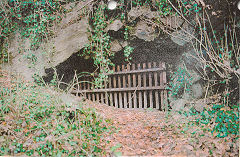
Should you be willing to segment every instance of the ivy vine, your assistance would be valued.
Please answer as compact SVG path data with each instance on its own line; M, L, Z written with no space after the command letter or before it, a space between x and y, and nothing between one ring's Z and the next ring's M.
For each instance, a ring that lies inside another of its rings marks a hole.
M40 44L45 38L50 36L53 34L50 29L54 22L61 19L60 12L62 11L60 2L52 0L37 0L39 1L33 0L9 0L5 1L1 1L0 4L0 46L1 48L0 59L7 62L9 57L7 52L5 43L7 43L9 36L13 33L20 32L21 38L26 39L24 38L29 38L31 43L31 48L34 49L38 48Z

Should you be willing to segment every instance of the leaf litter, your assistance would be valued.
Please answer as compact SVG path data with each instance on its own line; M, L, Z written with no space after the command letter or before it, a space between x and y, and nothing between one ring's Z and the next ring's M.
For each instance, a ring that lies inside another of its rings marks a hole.
M175 157L182 156L190 156L194 157L199 156L203 157L206 156L239 156L239 144L236 140L237 136L233 135L223 138L214 137L210 132L205 130L199 126L193 125L188 125L191 120L186 117L175 113L169 113L167 116L164 112L153 109L123 109L105 105L105 104L96 103L87 100L87 104L91 107L95 108L97 113L105 119L113 121L111 124L118 130L114 133L105 137L105 138L108 143L106 148L108 153L114 155L117 151L117 155L120 151L120 155L127 156L171 156ZM117 146L113 153L113 148Z
M82 110L81 111L80 117L74 117L79 120L83 120L86 119L87 121L79 123L80 126L87 122L92 125L89 129L88 127L79 128L78 132L69 130L62 119L57 120L55 114L51 114L53 120L47 121L42 121L41 125L38 121L32 119L31 123L26 123L24 120L24 115L29 115L34 110L33 106L40 107L43 102L47 105L53 103L49 100L40 101L39 97L32 95L36 93L25 90L31 86L26 84L26 87L22 87L22 97L19 97L19 93L15 96L18 97L19 104L24 103L30 107L25 110L20 110L19 106L13 107L14 104L8 103L9 110L0 123L0 131L2 136L0 136L0 145L8 147L10 151L22 148L18 155L22 155L25 153L21 152L24 147L34 149L38 148L47 141L53 142L55 147L71 151L83 148L78 148L80 144L85 147L85 144L88 144L88 138L84 139L77 137L79 133L89 136L94 133L104 138L100 143L98 147L104 149L105 153L100 155L111 156L119 155L128 156L136 155L134 156L239 156L239 145L237 135L232 135L222 138L218 138L204 128L195 125L191 125L192 117L185 117L176 113L170 113L166 115L164 112L152 109L121 109L93 102L87 100L82 107L85 108L95 109L99 117L104 119L100 128L116 128L115 132L110 131L107 133L97 132L93 132L92 128L99 122L95 120L96 116L86 110ZM60 112L63 114L77 110L77 106L72 106L68 108L65 107L66 112ZM97 145L93 144L81 150L83 153L86 151L95 149ZM7 143L6 138L10 141L18 140L18 145L11 145ZM69 123L70 128L75 128L76 126L71 124L72 122ZM32 136L39 137L38 143ZM45 139L40 139L42 134L46 135ZM75 97L81 102L82 98ZM25 102L30 99L31 97L31 102ZM32 107L32 111L28 109ZM48 111L47 107L44 111ZM38 109L34 112L38 113ZM47 92L52 94L52 91ZM28 96L25 99L24 95ZM40 154L32 154L36 155Z

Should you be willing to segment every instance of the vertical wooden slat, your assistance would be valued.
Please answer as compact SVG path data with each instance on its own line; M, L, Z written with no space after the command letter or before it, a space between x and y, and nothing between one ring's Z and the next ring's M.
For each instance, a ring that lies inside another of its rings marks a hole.
M138 105L139 103L139 108L143 108L142 102L143 104L142 99L142 91L138 91L138 99L139 101ZM141 84L142 80L140 72L138 75L138 87L142 87L142 82ZM141 68L141 64L139 62L138 66L138 70L142 69Z
M92 101L95 101L95 93L92 93ZM94 87L94 83L92 83L92 89L96 88ZM92 82L94 81L93 79Z
M87 82L85 82L84 84L84 88L86 91L87 87ZM86 97L87 99L87 93L85 92L83 94L85 99Z
M77 87L77 91L76 96L79 96L79 93L82 89L80 85L82 84L80 83L78 83L76 89ZM79 82L78 77L76 78L77 80L77 82ZM81 83L81 80L80 81Z
M100 103L101 97L100 99L101 95L99 92L96 92L96 99L97 103ZM102 87L97 87L97 89L100 89ZM101 86L101 85L100 84L100 86Z
M105 104L108 105L110 104L107 102L109 102L108 99L108 93L106 92L104 93L105 97ZM104 88L107 89L108 83L106 79L104 82Z
M78 89L76 90L80 91L83 90L83 86L82 88L83 84L81 80L81 84L80 82L77 87Z
M88 78L86 78L87 83L86 88L87 86L87 90L89 90L89 87ZM90 93L86 93L88 101L89 99L90 101L89 94Z
M103 93L101 93L103 92L99 93L99 101L98 99L99 103L104 103L103 100ZM101 89L103 85L103 82L101 82L101 87L98 87Z
M85 81L84 79L80 85L80 88L83 90L87 89L85 87ZM81 93L84 98L85 98L85 93Z
M83 90L82 86L82 82L80 80L80 83L76 86L73 87L76 88L77 91L76 96L82 95L82 90Z
M153 108L153 97L152 90L149 91L149 96L150 108ZM149 74L149 87L152 87L152 75L150 71ZM148 63L148 68L151 69L152 65L151 67L151 63Z
M96 92L96 101L98 104L100 99L99 98L100 93Z
M92 101L95 102L96 101L95 98L95 93L92 93Z
M161 110L164 110L164 92L162 89L160 93L161 99ZM160 71L160 86L163 86L163 71ZM159 63L159 68L164 68L162 66L162 62Z
M87 90L91 90L90 89L89 79L88 78L85 80L89 81L87 83ZM90 93L87 93L87 99L90 100Z
M129 108L132 108L132 96L131 92L128 92L128 98ZM131 74L128 74L128 87L131 87ZM131 70L130 65L129 63L127 66L127 70L130 71Z
M96 102L99 103L99 93L96 93Z
M155 90L154 94L155 92L155 103L156 109L160 109L159 98L158 93L160 92L157 90ZM154 83L155 81L154 86L158 86L158 73L156 72L154 72ZM156 62L153 62L153 65L155 69L157 67Z
M133 102L134 108L137 108L137 98L136 91L134 91L133 96ZM136 87L136 74L133 74L133 87ZM132 65L132 70L135 70L135 64Z
M122 98L122 94L120 91L119 93L119 108L123 108ZM118 75L118 88L121 88L121 75ZM120 67L118 64L117 69L117 71L120 72Z
M110 106L113 106L113 93L111 91L109 94L109 100ZM109 79L109 89L113 88L112 87L112 76L110 76Z
M127 108L127 92L123 92L123 96L124 100L123 107L126 108ZM126 88L126 77L127 76L123 75L123 88ZM126 71L125 68L124 64L123 66L122 64L122 71Z
M84 90L86 89L85 86L86 80L84 80L86 79L82 80L82 83L80 87L81 88Z
M164 62L162 63L163 73L163 85L164 87L167 83L166 76L166 66ZM164 95L163 93L164 97L163 95L164 99L165 111L168 111L168 105L167 94L167 90L164 90Z
M147 92L145 91L143 92L144 98L144 108L147 108ZM147 82L146 77L146 73L143 73L143 86L146 87L147 86L146 83L147 83L146 80ZM146 69L146 63L143 63L143 69Z
M114 103L115 107L118 107L118 97L117 92L114 92ZM117 85L116 78L113 74L113 88L117 88ZM113 67L113 71L115 72L115 67Z
M104 93L101 93L100 100L101 98L101 103L104 103Z
M92 100L91 97L91 93L88 93L88 100Z
M88 88L90 91L91 87L91 83L88 83ZM91 93L88 93L89 97L89 100L93 100L91 98ZM89 81L91 82L90 78Z

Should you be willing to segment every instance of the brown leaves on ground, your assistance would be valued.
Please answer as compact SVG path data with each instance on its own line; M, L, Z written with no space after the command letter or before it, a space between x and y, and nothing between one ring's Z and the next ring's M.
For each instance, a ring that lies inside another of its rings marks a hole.
M108 153L113 154L110 149L113 147L120 144L120 147L114 152L121 152L125 156L130 156L134 155L143 156L191 156L195 157L196 156L238 156L238 146L236 142L234 142L233 138L217 138L212 136L211 133L204 131L198 127L193 125L190 128L189 125L185 125L187 121L186 117L181 116L176 114L174 115L169 115L167 119L165 113L152 109L120 109L112 107L106 105L98 104L88 101L87 103L90 107L94 107L101 116L106 119L112 119L112 125L117 128L117 132L105 138L109 141L106 148Z

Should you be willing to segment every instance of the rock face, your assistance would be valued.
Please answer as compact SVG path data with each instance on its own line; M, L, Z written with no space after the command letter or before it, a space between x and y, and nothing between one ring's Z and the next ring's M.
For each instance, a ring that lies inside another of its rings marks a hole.
M194 29L185 22L181 28L181 30L178 30L172 33L171 36L172 41L181 46L184 46L186 43L191 41L194 37L193 35Z
M62 19L61 23L57 26L55 37L56 38L50 39L50 41L46 44L42 46L44 47L48 46L47 47L50 52L53 55L50 57L51 65L52 66L56 66L66 60L73 54L81 50L85 45L89 43L88 38L88 27L89 29L88 20L86 16L85 18L81 9L84 6L88 3L86 2L81 2L73 3L69 3L66 7L70 12L66 14L66 16Z
M193 97L196 98L201 98L203 95L203 89L201 84L199 83L195 83L197 84L193 84L191 89L193 94Z
M178 60L180 55L184 52L184 47L180 46L176 44L171 40L169 36L165 35L163 35L158 37L153 41L147 42L143 40L136 38L135 39L130 41L129 44L130 45L133 47L134 47L134 51L132 55L131 54L132 59L131 62L136 64L141 63L154 62L158 62L163 61L170 64L176 64L176 60ZM121 62L117 61L115 62L121 64ZM118 53L115 54L123 54L120 52ZM121 58L117 56L116 58Z
M198 101L194 103L194 108L197 110L195 111L202 112L206 106L206 102L202 99L198 100Z
M51 59L52 63L53 66L57 66L57 65L65 60L71 56L72 54L77 52L81 50L85 45L89 43L88 38L87 30L88 26L88 22L87 19L84 18L78 22L71 25L62 30L57 33L55 38L50 41L51 44L52 42L53 47L52 51L54 52Z
M160 16L158 12L153 11L148 7L133 7L128 14L128 20L131 21L137 20L137 18L144 19L144 18L149 20L150 22L152 18L157 18L160 23L162 23L158 26L162 29L165 30L166 27L173 31L170 36L171 36L171 40L175 43L181 46L183 46L193 38L193 36L189 34L193 34L194 29L180 17L173 15L165 16L161 15ZM135 32L134 30L133 36L134 35L140 39L142 39L146 41L153 41L159 34L156 33L154 28L152 24L146 24L148 23L144 20L140 20L134 28Z
M116 52L121 51L123 47L119 42L118 40L115 40L111 42L111 46L110 50L114 52Z
M40 47L36 50L31 50L30 45L30 41L28 40L25 41L21 39L19 34L16 34L10 44L9 52L13 58L11 64L6 65L5 64L3 68L22 74L26 80L33 80L32 76L35 74L42 76L45 74L45 68L54 67L61 63L67 59L73 54L81 50L88 42L88 35L87 30L89 26L87 18L78 19L80 13L78 9L66 15L66 16L62 21L58 27L54 38L49 39L47 43L42 43ZM33 64L31 57L35 59Z
M180 27L182 27L182 26L184 22L184 20L183 20L179 17L172 15L168 15L170 16L165 17L167 16L159 16L159 20L160 20L163 26L166 26L172 29L176 29Z
M155 30L151 27L153 26L148 26L148 24L146 22L142 21L141 21L137 23L137 26L136 26L134 35L138 37L140 39L142 39L146 41L152 41L158 36L155 34Z
M187 103L188 101L184 99L179 99L174 101L173 100L170 104L170 106L171 106L173 111L179 111L183 109L184 109L184 107Z
M177 94L177 101L175 96L173 96L169 95L169 98L171 106L174 109L178 109L182 107L182 104L180 100L182 99L188 102L190 102L196 99L199 99L203 97L204 95L204 87L201 75L198 71L202 71L202 66L200 63L201 61L197 59L196 54L196 52L192 49L190 47L190 50L186 50L182 55L178 62L178 64L176 64L176 69L185 69L185 70L189 75L189 77L186 77L186 82L189 83L190 87L188 88L189 92L184 91L182 95ZM172 82L177 88L180 83L180 82L178 79L173 79ZM177 76L181 74L179 74L174 74L174 76ZM182 86L181 91L185 89Z
M123 23L119 20L115 20L112 24L108 25L108 28L107 26L106 31L113 30L114 31L118 31L121 27L122 29Z
M133 21L137 19L138 18L144 18L150 20L157 17L161 24L159 25L161 29L165 29L166 27L172 30L176 30L171 33L171 40L177 44L181 46L183 46L193 38L194 37L189 34L193 34L193 28L188 24L180 17L174 15L164 16L155 11L150 11L152 10L148 7L144 6L145 7L134 7L129 11L128 15L128 19L129 21ZM158 35L159 34L155 33L152 23L150 27L145 21L146 20L140 20L135 27L135 32L133 35L137 36L140 39L142 39L146 41L153 41Z
M25 77L25 80L32 81L33 79L32 77L34 74L43 75L45 74L44 69L44 65L48 64L47 63L47 58L43 55L42 50L43 49L39 49L35 51L31 50L30 45L30 41L25 39L25 40L21 38L19 33L17 33L13 38L10 43L8 51L11 56L13 57L10 63L8 64L4 64L3 63L2 68L12 72L16 72L16 73L20 74Z
M149 7L145 7L146 6L142 7L134 7L129 11L128 16L129 20L132 21L137 20L135 19L143 15L144 16L149 15L147 16L152 17L151 14L152 13Z

